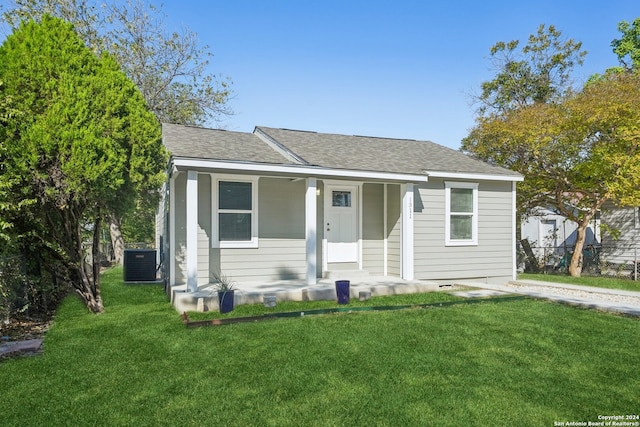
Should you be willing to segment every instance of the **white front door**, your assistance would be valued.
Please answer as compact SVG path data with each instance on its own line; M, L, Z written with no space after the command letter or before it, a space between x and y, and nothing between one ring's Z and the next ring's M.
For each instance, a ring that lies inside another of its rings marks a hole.
M348 185L327 185L325 193L325 234L327 242L327 263L358 262L358 186Z

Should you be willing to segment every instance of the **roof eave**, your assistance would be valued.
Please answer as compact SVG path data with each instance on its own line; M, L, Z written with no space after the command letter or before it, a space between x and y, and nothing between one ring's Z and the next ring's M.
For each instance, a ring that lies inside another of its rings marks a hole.
M217 170L231 172L246 172L258 174L262 173L279 174L298 177L303 176L333 178L371 180L378 180L402 182L428 182L428 175L405 174L399 173L327 168L318 166L273 164L248 162L215 160L179 157L172 157L171 162L173 167L178 170L201 169Z
M434 178L442 178L476 180L504 181L519 182L524 181L524 177L518 174L510 175L491 174L479 173L458 172L436 171L424 171L428 176Z

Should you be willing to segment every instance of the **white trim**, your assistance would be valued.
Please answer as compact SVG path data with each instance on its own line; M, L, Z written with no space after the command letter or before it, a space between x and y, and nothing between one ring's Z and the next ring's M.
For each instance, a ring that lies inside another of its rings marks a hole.
M169 179L169 238L168 242L169 246L169 282L170 286L176 285L176 243L177 241L175 231L176 233L176 222L175 218L176 212L175 194L176 194L175 184L176 174L172 173Z
M445 181L445 246L478 246L478 183ZM450 235L451 228L450 221L451 217L450 206L450 192L451 188L473 189L473 202L472 223L472 238L464 240L451 240Z
M369 179L395 181L403 181L428 182L428 175L401 174L385 172L380 172L325 168L313 166L281 165L218 161L201 159L195 159L175 158L172 160L174 166L182 168L201 168L237 171L275 173L289 174L319 177L333 177L337 179L344 178Z
M212 248L259 248L258 219L258 185L259 177L254 176L223 174L212 174L212 194L211 198L212 208L211 222L212 240ZM252 208L251 212L252 228L252 236L251 240L245 241L219 241L219 226L218 221L219 207L218 190L220 181L235 182L246 182L252 184Z
M196 292L198 287L198 271L197 267L198 261L198 193L198 171L189 170L187 173L186 194L186 260L187 282L187 288L189 292Z
M519 182L524 181L524 177L520 176L495 175L475 173L460 173L454 172L432 171L425 171L428 176L434 178L445 178L456 179L477 180L502 181L508 181Z
M316 252L317 232L317 183L316 178L308 178L305 196L305 207L306 251L306 281L307 285L315 285L317 282L317 256Z
M358 187L358 199L357 214L357 223L358 233L357 237L358 247L358 269L363 270L363 213L363 187L364 183L359 183L357 189Z
M273 138L257 127L256 126L253 133L259 138L273 149L282 155L289 160L299 164L303 164L307 163L303 159L292 152L283 145Z
M516 216L517 209L516 194L516 182L513 182L512 185L512 280L517 280L517 245L516 241L517 239Z
M398 173L341 169L336 169L314 166L290 165L281 165L254 163L235 161L226 161L185 158L173 158L172 162L175 167L186 168L207 168L237 171L260 172L306 175L321 177L352 178L400 181L427 182L429 177L440 178L498 181L509 181L520 182L524 180L523 176L499 175L475 173L464 173L440 171L425 171L425 175L419 174L402 174Z
M411 182L401 185L402 220L401 229L402 229L401 238L401 277L405 280L414 280L414 191L413 193L414 186Z
M388 218L388 184L384 182L383 187L383 275L386 276L388 275L388 228L387 224Z

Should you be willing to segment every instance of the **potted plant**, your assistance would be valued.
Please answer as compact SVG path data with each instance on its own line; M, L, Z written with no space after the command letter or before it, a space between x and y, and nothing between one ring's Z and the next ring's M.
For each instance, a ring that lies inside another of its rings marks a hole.
M213 273L213 283L218 295L220 313L226 313L232 311L234 308L234 303L235 289L234 291L235 282L229 277L222 273Z

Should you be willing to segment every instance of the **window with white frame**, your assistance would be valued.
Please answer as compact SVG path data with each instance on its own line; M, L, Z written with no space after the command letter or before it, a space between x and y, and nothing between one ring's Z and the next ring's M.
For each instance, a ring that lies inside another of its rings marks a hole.
M215 181L215 190L213 198L214 212L213 228L214 232L214 246L221 247L257 247L257 181L227 178L220 178Z
M640 229L640 207L635 207L634 210L634 228L636 229Z
M478 183L450 182L445 182L445 201L446 205L445 232L445 243L450 246L461 245L477 245L478 241Z

